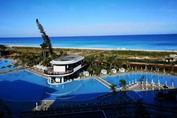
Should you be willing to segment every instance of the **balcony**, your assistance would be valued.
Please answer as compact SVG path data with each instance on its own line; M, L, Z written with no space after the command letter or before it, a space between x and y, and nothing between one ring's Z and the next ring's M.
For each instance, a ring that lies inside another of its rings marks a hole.
M57 72L53 71L53 70L52 66L51 68L48 68L48 70L44 70L44 74L46 74L48 76L56 76L54 75L59 76L66 76L71 74L77 71L86 65L87 64L82 64L75 67L76 68L72 67L68 68L65 72Z
M65 72L54 72L52 68L51 69L45 70L44 69L44 74L49 75L61 75L68 74L73 72L73 69L66 70Z

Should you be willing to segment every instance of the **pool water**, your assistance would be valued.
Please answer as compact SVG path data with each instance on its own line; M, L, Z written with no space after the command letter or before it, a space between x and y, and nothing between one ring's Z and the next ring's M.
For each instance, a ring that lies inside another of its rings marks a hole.
M118 82L122 79L126 80L126 85L129 85L129 83L136 82L140 82L142 77L144 76L144 82L146 82L146 81L150 83L153 81L156 84L158 84L158 80L162 86L163 85L167 84L167 86L172 86L172 82L173 83L175 88L177 87L177 77L165 75L152 74L142 73L135 73L133 74L125 74L116 76L104 77L103 79L112 84L115 84L117 88L121 87L120 82Z
M50 90L52 89L47 89L46 88L45 93L51 96L48 97L54 97L58 100L84 100L93 99L97 96L99 96L107 93L110 92L110 89L109 89L103 85L95 79L93 78L89 78L91 79L81 80L76 80L71 82L56 86L57 85L49 87L52 88L56 90L58 90L54 92Z
M16 67L14 67L13 62L13 60L5 59L0 59L0 72L3 72L16 69ZM9 66L10 65L12 66Z
M33 100L31 101L44 100L52 100L80 100L91 99L103 94L110 92L110 90L106 87L93 78L85 80L81 80L73 81L63 84L55 86L47 84L47 79L46 79L40 76L34 74L30 72L23 70L21 71L20 71L8 74L0 75L0 98L5 100L20 101L28 101Z

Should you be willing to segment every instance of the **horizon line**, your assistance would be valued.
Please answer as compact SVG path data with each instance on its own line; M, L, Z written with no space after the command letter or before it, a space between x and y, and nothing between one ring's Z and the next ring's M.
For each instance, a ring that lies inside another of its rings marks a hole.
M61 36L63 35L59 36L49 36L48 34L49 39L51 37L91 37L96 36L94 37L99 36L130 36L145 35L177 35L177 33L154 33L150 34L148 33L146 34L112 34L108 35L110 34L100 35L65 35ZM42 37L40 36L3 36L1 37L0 35L0 38L29 38Z

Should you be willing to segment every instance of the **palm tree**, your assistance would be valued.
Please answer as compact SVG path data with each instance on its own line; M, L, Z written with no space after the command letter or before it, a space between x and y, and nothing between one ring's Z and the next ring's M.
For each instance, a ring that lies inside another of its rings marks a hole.
M115 84L111 84L110 87L110 88L115 96L116 93L116 85Z
M13 66L11 65L6 66L9 68L10 68Z
M7 67L3 66L0 68L3 69Z
M143 80L144 82L145 76L143 74L140 80L140 81L142 85Z
M119 81L119 82L123 88L124 89L126 89L126 80L122 79L120 80Z
M40 43L41 49L42 47L43 57L46 58L46 54L47 44L43 42L41 45Z
M45 44L46 42L50 55L53 55L53 50L52 45L48 36L45 32L42 26L39 22L37 18L36 21L38 28L39 29L41 34L44 41Z
M171 73L173 73L175 64L177 62L174 61L172 62L170 62L171 68Z

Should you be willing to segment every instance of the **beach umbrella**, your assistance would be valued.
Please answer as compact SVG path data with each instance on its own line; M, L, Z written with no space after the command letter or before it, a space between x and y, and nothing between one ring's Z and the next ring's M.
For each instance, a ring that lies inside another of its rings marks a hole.
M107 70L103 69L101 70L101 74L107 74Z
M115 69L111 69L112 73L116 74L115 73L118 71Z
M154 90L154 84L152 82L152 90Z
M132 80L132 84L134 84L134 80Z
M153 84L153 80L152 78L151 84Z
M165 81L165 85L167 86L167 81Z
M146 80L146 86L148 83L147 78Z
M160 80L158 80L158 86L160 86Z
M89 72L88 71L84 71L83 74L85 76L89 76Z
M174 82L172 82L172 86L174 89Z
M165 69L163 69L163 72L166 73Z
M135 67L135 71L137 71L137 67Z
M142 85L144 83L142 80Z
M36 105L35 109L38 110L38 103L36 101Z
M125 72L125 69L124 68L120 68L119 71L120 72Z

